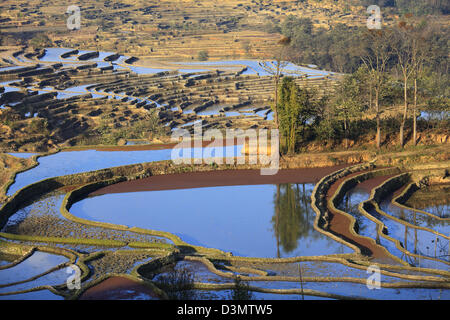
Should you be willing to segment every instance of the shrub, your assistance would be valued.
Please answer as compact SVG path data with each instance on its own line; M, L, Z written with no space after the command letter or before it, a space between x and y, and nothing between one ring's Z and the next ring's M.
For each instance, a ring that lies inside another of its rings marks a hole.
M253 297L253 293L250 291L248 282L244 282L239 278L241 277L236 277L235 276L234 281L235 286L231 293L230 300L251 300Z
M194 289L194 276L192 272L186 268L179 269L174 269L168 273L160 276L155 282L158 287L165 291L167 295L170 300L194 300L196 297L196 293Z
M206 51L203 50L198 53L198 60L201 61L207 61L209 59L209 55L207 51Z
M30 123L29 128L31 133L44 133L44 134L48 132L48 124L47 120L43 119L33 119Z

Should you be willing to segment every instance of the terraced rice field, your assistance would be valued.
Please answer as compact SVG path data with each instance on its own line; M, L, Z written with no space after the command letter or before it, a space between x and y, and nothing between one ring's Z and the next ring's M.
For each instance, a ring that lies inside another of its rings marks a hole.
M24 125L38 119L49 123L50 139L44 141L39 130L16 139L24 127L2 128L2 147L9 150L10 156L34 163L33 167L19 173L6 185L8 198L0 207L0 299L163 299L169 296L158 285L165 276L186 270L195 276L191 294L199 299L227 299L235 286L234 279L238 276L248 283L256 299L298 299L303 296L309 299L450 299L450 240L448 170L433 167L422 170L381 166L376 162L331 167L303 168L284 164L276 176L260 176L258 165L186 165L173 163L172 145L149 146L150 139L129 140L123 148L63 149L80 143L79 136L99 128L105 118L115 128L128 128L154 114L167 130L187 129L192 132L196 123L204 128L271 128L272 62L245 60L194 63L176 62L151 66L132 63L134 59L109 52L82 51L49 47L45 51L15 52L5 68L0 69L0 104L3 111L13 112ZM289 65L287 71L301 85L331 90L338 75L329 72ZM369 268L380 270L380 290L371 290L367 284ZM80 287L73 289L67 281L67 267L79 269ZM242 145L227 146L231 158L241 157ZM201 146L201 152L206 153L209 147Z
M29 151L33 148L43 152L56 146L65 146L83 143L80 136L88 140L90 136L95 136L95 130L103 130L102 126L127 129L155 115L168 131L180 128L192 130L194 123L201 123L202 129L251 128L271 128L272 113L270 106L274 82L272 75L274 68L273 62L248 60L234 61L219 61L212 64L172 63L162 69L130 64L134 58L107 52L83 51L60 48L48 48L42 51L14 52L9 61L18 65L11 67L0 68L0 108L11 113L10 117L20 119L21 126L2 128L2 147L11 150ZM318 88L319 93L333 88L337 74L289 64L284 72L296 77L296 81L311 88ZM44 122L51 135L43 137L41 130L30 131L26 125L34 122L37 129Z
M195 278L192 296L198 299L228 299L234 286L233 278L238 275L247 281L255 299L299 299L302 295L308 299L449 299L449 223L448 200L448 187L432 185L445 176L443 169L410 172L395 168L377 167L373 164L305 169L283 169L275 176L260 176L256 167L214 168L204 165L189 167L149 157L147 162L94 171L88 165L63 177L45 170L53 166L45 160L29 172L39 169L43 175L30 180L3 205L0 212L2 219L0 273L1 299L65 298L96 299L160 299L166 296L156 285L167 275L188 270ZM70 290L62 274L72 263L80 268L82 284L80 290ZM377 266L381 273L380 291L367 288L368 266ZM433 197L428 188L440 188L437 202L427 207L418 206L424 196ZM60 152L68 169L77 162L80 151ZM32 269L34 258L44 262ZM99 161L108 159L108 155L98 153ZM126 157L134 151L119 151ZM425 180L431 183L431 187L423 186Z

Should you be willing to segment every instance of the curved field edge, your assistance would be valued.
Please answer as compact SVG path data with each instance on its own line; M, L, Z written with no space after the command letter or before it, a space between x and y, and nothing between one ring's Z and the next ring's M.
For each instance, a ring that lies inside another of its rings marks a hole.
M3 220L9 214L13 214L21 200L30 197L41 195L51 190L55 190L63 186L72 185L82 186L68 193L65 198L61 211L67 210L64 214L71 215L66 206L70 207L70 203L79 197L81 197L92 190L109 184L127 180L142 178L152 175L184 172L217 170L217 168L213 169L209 166L178 166L166 161L158 163L151 163L119 167L100 170L92 172L54 178L46 179L26 187L18 191L0 210L0 214ZM341 263L351 267L366 268L369 264L367 260L362 259L356 263L348 261L355 261L357 257L353 254L313 257L303 257L279 259L232 257L218 250L205 248L206 250L201 254L212 259L245 261L274 262L285 263L291 261L331 261ZM356 282L360 283L362 279L352 278L340 278L318 278L304 279L308 281L345 282ZM271 276L264 277L252 277L248 280L262 279L259 281L291 281L295 279L291 278L279 278ZM414 280L432 281L436 283L432 285L442 288L442 279L438 278L422 277L418 277ZM407 283L402 284L397 284L401 287L430 287L431 284ZM411 276L394 273L390 273L386 270L382 270L383 274L396 276L407 279L412 279ZM154 231L129 227L126 231L154 232ZM181 246L185 244L173 237L175 243ZM80 259L77 264L85 265L86 260ZM395 267L388 265L379 265L386 268L395 269ZM120 226L112 225L106 225L109 227L120 228ZM89 270L86 266L87 272L83 273L86 278ZM171 253L179 255L180 253L175 250ZM407 268L412 271L418 271L414 268ZM222 169L230 169L229 165ZM421 273L428 270L421 269ZM164 234L167 236L174 236L169 234ZM136 243L136 247L139 247L139 243ZM250 167L244 166L245 170ZM434 270L430 270L432 274ZM339 172L346 170L342 169Z
M417 212L428 216L440 221L450 221L450 217L448 218L443 218L431 213L425 211L420 209L414 208L411 207L406 205L406 203L411 196L417 191L421 189L421 186L416 182L412 182L397 196L392 199L391 203L401 208L408 210Z
M366 180L381 176L390 175L401 171L397 168L388 168L386 169L381 169L368 171L346 179L339 185L337 189L334 193L328 200L328 207L333 211L341 215L343 215L349 219L350 221L349 231L353 236L362 237L368 240L372 246L381 248L381 249L386 256L399 263L404 264L400 259L396 257L388 251L385 247L379 246L373 238L366 237L361 235L357 232L357 223L356 218L352 215L344 211L337 208L338 205L349 190L353 188L358 184Z
M403 173L387 180L379 186L372 190L371 194L368 200L361 202L358 207L359 211L365 216L375 222L378 226L377 232L381 236L395 245L398 250L407 255L417 258L422 258L443 263L449 265L450 263L436 259L432 257L426 257L415 254L408 251L400 244L400 241L391 237L384 232L386 228L385 224L371 215L369 211L372 209L382 216L389 218L393 217L380 209L379 205L382 199L387 195L398 189L407 183L411 181L412 175L411 173ZM450 276L450 272L446 272L444 271L440 272L434 269L426 269L426 270L434 270L438 273L446 276ZM398 218L396 222L405 223ZM424 268L419 268L419 270L425 270ZM419 229L424 229L415 226L413 226ZM433 230L429 229L425 231L431 230L435 234Z
M343 239L336 236L323 228L327 221L328 204L334 206L334 200L343 196L350 187L354 186L356 181L373 176L378 175L370 171L350 178L343 181L334 194L331 199L326 199L327 192L332 184L336 183L337 180L356 172L375 168L374 161L368 164L358 165L339 170L321 179L314 189L311 196L313 209L316 213L315 228L324 234L354 249L356 256L362 261L369 259L362 255L360 249L356 246L347 242ZM386 188L390 181L394 179L398 179L399 175L389 179L371 191L369 199L359 204L359 211L367 218L378 224L378 234L384 237L388 240L395 243L398 249L403 249L398 242L383 233L384 225L382 222L372 216L369 212L365 210L366 207L380 190ZM408 270L440 275L446 277L450 277L450 272L446 271L427 268L419 268L408 265L403 262L398 258L389 253L397 262L401 262L402 266L395 266L370 262L374 265L377 265L381 268L385 268L388 266L397 270ZM342 211L352 222L350 232L356 234L354 228L355 218L349 214ZM379 170L378 174L384 174L397 169L383 169ZM410 178L409 173L404 173L399 176Z
M17 175L24 172L32 169L38 166L39 165L38 158L43 157L55 154L60 152L62 150L60 149L56 150L45 153L41 153L36 155L34 155L30 158L32 163L31 164L31 165L27 167L17 171L13 173L11 177L7 183L3 185L1 190L0 191L0 197L5 196L7 196L7 193L9 189L16 181L16 179Z
M1 271L18 265L23 262L33 254L38 251L47 253L66 257L69 261L64 262L30 278L20 281L6 284L1 286L6 288L10 286L31 282L50 273L72 265L76 265L80 268L81 276L80 274L82 280L86 279L89 275L90 271L89 267L83 263L82 258L84 255L72 250L63 248L39 245L29 245L0 240L0 253L7 253L20 256L19 257L7 265L2 266ZM58 285L43 285L34 287L27 289L0 293L0 296L5 296L21 294L38 291L48 290L54 294L67 298L65 297L69 296L60 289L66 288L66 284L60 284Z

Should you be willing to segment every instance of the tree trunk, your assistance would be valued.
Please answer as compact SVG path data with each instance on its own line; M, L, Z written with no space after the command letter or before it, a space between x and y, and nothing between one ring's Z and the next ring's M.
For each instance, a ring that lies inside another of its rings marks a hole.
M278 75L276 75L275 78L275 82L274 103L274 116L275 128L278 129L279 129L278 116L278 80Z
M280 192L280 186L281 185L277 184L276 202L275 209L275 232L276 238L277 254L277 258L280 258L280 250L279 246L280 242L279 237L279 208L280 202L279 204Z
M407 98L407 78L405 75L404 80L404 106L403 115L400 127L400 145L403 149L404 145L404 132L407 116L408 103Z
M417 120L416 116L417 104L417 78L415 78L414 81L414 97L413 116L413 142L415 146L417 143Z
M380 117L379 98L379 94L378 90L376 90L375 95L376 117L377 130L376 137L376 144L378 149L382 148L381 147L381 130Z
M344 122L344 128L345 136L344 134L345 142L345 148L348 149L348 131L347 124L347 120L345 117Z

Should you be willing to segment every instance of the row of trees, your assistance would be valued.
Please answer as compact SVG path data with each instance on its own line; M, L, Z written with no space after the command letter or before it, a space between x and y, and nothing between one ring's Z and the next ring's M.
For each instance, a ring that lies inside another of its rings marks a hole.
M383 107L403 101L398 134L399 138L399 145L403 147L405 143L405 127L412 108L412 120L413 144L417 143L417 121L419 105L446 112L450 111L448 63L448 43L436 40L442 36L441 30L432 24L407 22L401 22L394 28L385 28L381 30L366 30L364 36L364 46L359 45L357 49L359 53L359 67L355 72L345 75L333 95L319 99L306 89L297 87L293 79L280 77L275 73L275 84L277 88L275 111L275 121L282 137L282 147L285 152L294 153L299 134L303 138L307 123L315 125L321 130L333 130L332 126L336 119L342 122L345 136L347 138L351 123L369 109L374 112L376 125L376 146L381 149L382 141L381 136ZM286 47L296 41L295 33L291 33L293 39L281 44L277 64L282 66L282 53L288 58L289 51ZM436 43L442 44L445 48L435 48ZM307 23L303 24L302 29L309 29ZM441 52L447 52L444 56Z
M372 37L368 35L368 30L366 26L357 27L340 24L333 25L329 30L324 28L313 28L313 23L311 19L289 15L280 23L269 23L265 31L279 33L291 40L286 50L286 57L290 61L300 64L314 64L323 69L343 73L352 73L356 71L361 64L361 58L371 45ZM440 73L448 73L448 36L449 30L448 26L443 25L432 27L434 32L430 34L427 40L430 46L430 51L428 57L432 65L432 69ZM396 63L392 59L389 64L390 69ZM433 20L429 18L428 22L431 26Z
M394 91L397 81L401 82L403 91L403 107L399 135L399 145L403 147L405 143L405 127L408 116L409 104L412 104L413 134L413 144L417 143L417 116L419 93L419 85L424 82L423 78L427 67L429 71L433 67L432 52L432 44L433 35L436 31L434 26L424 23L415 23L400 22L396 28L371 31L366 32L370 42L361 56L363 68L353 75L344 79L342 92L338 93L338 97L343 97L343 102L352 105L361 105L361 97L368 96L368 107L375 110L377 127L376 141L377 147L381 147L381 118L383 97L387 96ZM448 107L448 95L445 100L445 92L441 92L444 99L442 107L445 108L446 102ZM347 92L354 90L355 85L359 89L356 96ZM426 96L425 90L421 90L421 98ZM353 86L347 83L353 79ZM445 56L444 61L449 58Z
M432 14L446 14L450 13L450 3L446 0L353 0L353 4L361 5L366 7L374 4L386 8L391 8L395 10L400 13L413 13L417 15Z

